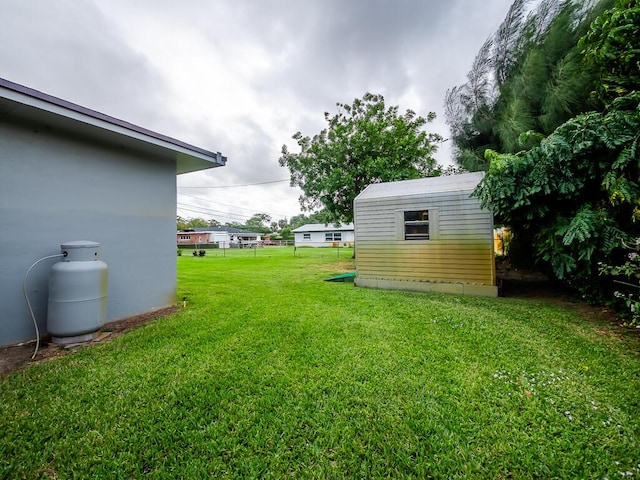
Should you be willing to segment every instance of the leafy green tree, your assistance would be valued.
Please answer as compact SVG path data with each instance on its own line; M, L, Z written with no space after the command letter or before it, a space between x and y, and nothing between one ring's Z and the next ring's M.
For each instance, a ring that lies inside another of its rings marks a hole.
M422 128L436 117L430 112L425 119L409 109L400 115L398 106L386 107L383 96L367 93L360 99L355 99L352 105L337 103L338 113L334 115L325 112L327 127L311 138L298 132L293 136L300 148L300 153L292 153L283 145L279 164L290 169L291 186L299 186L304 192L300 199L303 210L313 210L323 206L331 216L332 220L340 223L353 221L353 200L368 184L437 175L439 170L432 155L436 150L436 144L442 140L439 135L425 132Z
M261 233L269 233L270 229L271 216L265 213L256 213L250 218L246 222L244 226L248 229Z
M326 209L322 209L316 212L313 212L309 215L301 214L291 217L289 224L292 229L294 229L304 225L311 224L327 224L332 222L332 216Z
M208 221L204 219L199 217L190 219L185 219L177 215L177 229L182 230L194 228L201 228L209 226L213 226L211 222L216 222L219 226L219 223L214 220Z
M606 11L594 21L587 35L581 40L580 45L589 63L595 66L598 76L597 86L598 94L605 103L638 90L640 83L640 50L637 46L640 35L640 11L637 0L625 0L616 2L616 7Z
M234 228L244 230L248 230L264 234L269 233L272 229L271 217L265 213L256 213L251 217L244 223L233 222L229 222L225 223L226 227Z
M515 239L532 245L535 260L544 265L549 265L557 278L577 280L584 283L595 272L594 265L609 258L624 236L638 231L638 226L633 222L638 200L638 138L640 126L639 111L614 109L606 113L593 112L580 115L562 125L535 148L515 154L499 154L487 151L492 165L476 193L482 200L485 207L492 209L498 222L505 223L513 229Z
M290 218L289 222L289 226L293 229L298 228L298 227L311 222L308 222L308 218L307 216L303 214L298 214L300 215L295 215Z
M177 216L176 219L177 226L177 230L183 230L187 228L187 220L180 216Z
M605 110L583 113L565 122L528 151L501 154L488 150L487 157L490 161L489 171L475 193L482 201L484 206L492 209L497 219L513 228L514 241L530 246L533 257L540 265L546 265L558 279L564 280L593 297L605 292L611 285L603 285L604 280L598 276L598 263L616 264L616 257L625 256L621 251L622 240L640 236L640 93L634 90L640 85L633 80L638 71L638 57L640 50L640 36L638 32L640 9L635 1L618 0L614 7L597 18L579 44L591 66L602 73L612 87L599 88L597 100L606 106Z
M281 229L279 233L283 241L284 240L293 240L294 238L291 227L286 226Z
M223 225L226 227L240 229L245 229L246 227L244 224L236 222L227 222Z

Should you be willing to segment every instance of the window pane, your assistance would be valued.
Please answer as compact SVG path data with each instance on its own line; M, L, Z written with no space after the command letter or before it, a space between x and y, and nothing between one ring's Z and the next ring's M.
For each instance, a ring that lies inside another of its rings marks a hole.
M421 210L419 211L404 211L405 236L405 240L429 240L429 214L428 210Z
M334 241L342 241L341 232L339 233L334 233L333 236Z
M332 241L333 239L333 234L331 233L325 233L325 241Z
M429 218L429 210L422 210L420 211L404 211L404 218L405 222L410 221L424 221L428 222Z

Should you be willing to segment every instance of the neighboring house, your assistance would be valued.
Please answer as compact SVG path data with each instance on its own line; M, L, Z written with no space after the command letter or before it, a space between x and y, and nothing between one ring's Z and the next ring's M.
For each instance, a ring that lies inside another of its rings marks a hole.
M214 241L219 241L217 240L211 240L211 236L209 232L196 232L193 230L187 229L189 230L182 230L177 233L177 243L178 247L196 247L200 245L212 243Z
M339 226L331 224L307 224L292 230L296 247L308 246L311 247L325 247L352 246L354 242L354 227L353 223L346 224Z
M262 240L261 233L252 232L230 227L204 227L182 230L177 233L177 246L192 247L206 246L215 244L219 248L233 248L259 245Z
M469 196L483 177L482 173L464 174L376 184L370 185L355 198L354 205L356 248L356 285L368 287L444 292L476 295L497 296L493 236L493 213L481 208L480 200Z
M174 305L176 300L175 224L176 206L176 175L225 165L226 159L220 153L211 152L5 80L0 79L0 214L3 223L0 238L0 347L35 339L35 332L22 291L24 275L34 262L46 256L60 253L60 245L69 241L88 240L100 243L99 258L108 264L107 322ZM41 333L46 333L49 269L59 260L54 258L40 263L29 274L27 290Z

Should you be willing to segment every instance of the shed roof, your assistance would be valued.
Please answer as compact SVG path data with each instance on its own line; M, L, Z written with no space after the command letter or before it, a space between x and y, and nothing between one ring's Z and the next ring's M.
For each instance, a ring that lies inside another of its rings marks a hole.
M327 224L306 224L291 231L295 233L310 232L316 232L339 231L354 231L354 224L352 223L344 224L339 227L332 223Z
M62 129L87 137L115 143L119 145L149 152L158 157L176 159L176 173L180 174L225 165L227 159L218 152L212 152L164 135L61 99L4 79L0 78L0 117L4 116Z
M365 188L356 198L356 200L363 199L417 195L458 191L470 191L474 189L482 179L484 175L482 171L462 174L423 178L419 179L372 184Z

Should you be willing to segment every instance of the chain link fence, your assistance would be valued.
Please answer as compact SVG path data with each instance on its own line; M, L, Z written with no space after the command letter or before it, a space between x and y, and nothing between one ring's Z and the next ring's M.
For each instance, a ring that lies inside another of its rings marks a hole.
M295 256L326 256L329 251L335 252L336 258L351 258L353 254L353 247L345 247L341 244L337 243L329 247L296 247L293 241L255 241L240 244L232 242L219 242L206 244L188 245L178 245L177 250L178 256L208 257L247 257L270 256L274 254L283 255L289 254Z

